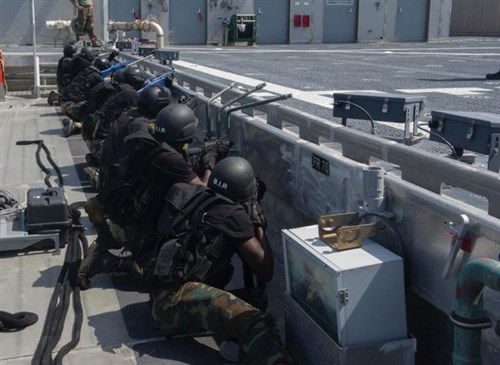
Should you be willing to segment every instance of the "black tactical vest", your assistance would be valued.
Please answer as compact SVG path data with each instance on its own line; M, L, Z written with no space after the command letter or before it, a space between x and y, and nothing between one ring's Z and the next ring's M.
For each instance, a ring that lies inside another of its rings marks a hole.
M199 281L215 287L222 288L228 283L232 275L231 259L235 251L231 249L220 231L203 220L208 208L213 205L223 201L228 203L228 199L203 186L178 183L172 187L166 197L164 208L158 221L157 232L161 237L158 243L158 253L154 261L154 276L166 284L176 284L191 281Z

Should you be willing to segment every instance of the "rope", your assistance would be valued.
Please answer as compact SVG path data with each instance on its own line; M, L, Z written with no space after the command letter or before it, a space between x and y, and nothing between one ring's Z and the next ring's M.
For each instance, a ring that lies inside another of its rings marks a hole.
M12 314L4 311L0 311L0 331L16 330L25 328L32 325L37 322L38 318L37 314L30 312L20 312Z
M68 247L66 251L64 263L59 276L50 301L44 325L41 336L32 360L32 365L45 365L62 364L62 360L65 355L78 344L80 337L80 333L83 320L83 312L81 303L80 290L78 282L78 270L80 266L82 258L86 253L88 249L88 243L79 220L80 214L76 207L81 207L82 203L70 205L70 213L73 221L73 225L70 229L70 238ZM52 353L61 338L65 321L69 307L71 296L73 300L73 308L75 313L72 331L72 337L70 341L61 347L53 361L52 357Z
M50 180L51 174L49 170L45 167L41 161L40 154L41 149L43 149L46 155L47 159L56 172L59 180L59 187L63 187L64 183L63 182L63 178L61 172L59 168L55 163L51 156L50 152L42 140L35 140L31 141L17 141L15 145L20 145L39 144L36 153L36 160L38 165L46 175L44 179L45 184L49 187L52 187Z

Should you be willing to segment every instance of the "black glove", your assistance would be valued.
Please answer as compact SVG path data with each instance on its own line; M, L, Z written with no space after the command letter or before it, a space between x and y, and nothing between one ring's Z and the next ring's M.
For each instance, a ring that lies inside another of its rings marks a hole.
M266 191L267 191L267 187L263 180L262 180L258 177L256 178L257 188L257 200L260 201L263 197Z
M253 197L243 204L245 209L249 215L255 227L261 227L265 231L267 227L267 221L265 217L261 206L257 198L257 193Z
M119 55L119 51L117 50L112 50L109 55L108 58L108 59L110 62L113 61L114 58Z
M228 142L224 143L223 141L218 141L208 146L204 147L198 162L197 167L197 171L202 174L207 169L212 169L221 160L226 157L232 145L232 142Z

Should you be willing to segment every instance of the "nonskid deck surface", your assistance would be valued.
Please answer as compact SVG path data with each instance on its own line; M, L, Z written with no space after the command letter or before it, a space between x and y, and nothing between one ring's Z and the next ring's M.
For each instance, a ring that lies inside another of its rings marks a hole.
M144 291L139 280L126 275L114 275L102 274L92 278L92 287L81 294L84 317L80 340L76 348L64 357L64 364L225 364L212 337L166 339L155 326L148 305L149 295ZM63 175L65 193L69 204L83 201L94 193L80 171L85 165L86 147L79 135L64 138L61 129L62 115L58 108L49 106L44 99L32 99L8 95L6 102L0 103L0 155L1 159L0 186L12 193L19 202L25 203L27 190L32 187L45 187L44 180L45 174L38 166L35 159L36 145L17 146L16 141L42 139ZM10 332L0 332L0 364L29 364L40 338L51 296L64 261L65 247L58 253L51 247L41 250L29 250L22 252L0 252L0 310L10 313L25 311L36 313L39 317L37 323L22 330ZM70 340L73 321L73 311L70 306L63 334L55 351ZM90 244L95 238L95 230L82 209L81 223L86 227L86 235ZM58 186L56 175L52 170L52 186ZM42 154L42 163L50 169L50 165Z

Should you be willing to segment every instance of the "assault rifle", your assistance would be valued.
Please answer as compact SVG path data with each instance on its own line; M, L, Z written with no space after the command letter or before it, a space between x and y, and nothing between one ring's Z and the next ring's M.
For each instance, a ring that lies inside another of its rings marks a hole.
M153 57L153 55L151 55L138 60L137 60L133 62L129 60L126 60L122 62L113 65L109 68L105 70L101 71L101 76L104 78L112 73L113 73L121 69L125 68Z
M195 110L195 109L198 104L198 99L197 97L193 95L194 96L182 96L178 99L178 103L181 104L183 104L189 107L190 109Z
M125 60L125 61L118 63L114 64L110 67L109 68L102 71L101 72L101 77L105 78L106 77L112 73L113 73L128 66L132 62L129 60Z
M234 143L227 137L224 138L212 139L205 140L203 145L200 147L191 147L186 152L187 159L194 171L198 176L202 176L204 171L208 168L213 168L214 165L225 157Z
M144 87L137 91L140 93L144 90L150 86L154 85L167 86L167 87L171 85L175 74L175 70L172 68L171 70L151 79L146 82Z

